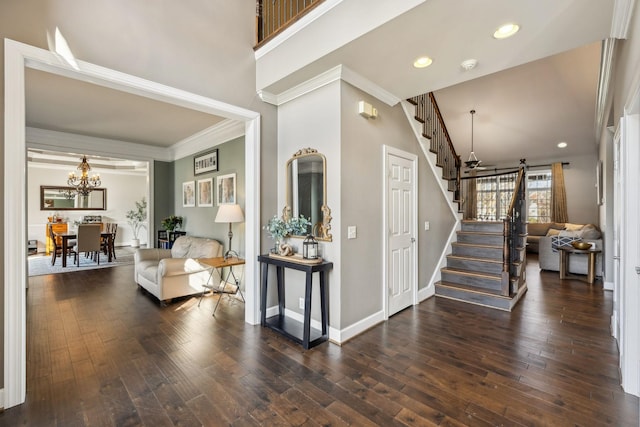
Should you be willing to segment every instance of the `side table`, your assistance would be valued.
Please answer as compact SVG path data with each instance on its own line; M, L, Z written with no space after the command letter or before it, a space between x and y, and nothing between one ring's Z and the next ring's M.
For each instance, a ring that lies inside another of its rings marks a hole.
M557 248L559 252L559 275L561 280L568 278L569 256L571 254L588 254L588 267L587 282L591 285L595 282L595 274L596 254L601 253L602 249L594 249L580 250L568 245L562 245Z
M282 257L274 257L267 255L259 255L258 260L261 264L261 325L276 331L302 345L304 349L308 349L328 340L328 290L326 282L326 273L332 269L333 263L324 261L313 264L286 260ZM284 272L286 268L306 272L304 306L304 320L302 324L284 315L285 307L285 276ZM271 264L276 267L278 303L279 314L266 318L266 306L268 282L268 268ZM312 276L315 271L319 273L320 306L322 322L321 330L311 329L311 319Z
M206 284L203 285L203 289L198 306L199 306L207 289L221 294L217 301L212 314L214 316L223 294L233 294L240 293L243 303L245 300L240 287L239 280L233 271L233 266L245 265L245 260L240 258L231 257L227 258L221 257L215 257L213 258L200 258L196 260L203 265L210 268L210 274ZM220 276L224 283L222 289L210 283L215 269L219 269L221 270L226 267L230 268L229 269L225 278L221 273ZM229 278L233 278L233 282L236 287L234 291L226 291Z

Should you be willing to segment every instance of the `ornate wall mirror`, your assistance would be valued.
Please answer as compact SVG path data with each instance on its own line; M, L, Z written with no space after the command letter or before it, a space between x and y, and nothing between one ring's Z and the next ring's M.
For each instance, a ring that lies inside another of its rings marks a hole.
M76 194L74 187L46 186L40 186L40 209L57 211L66 210L106 210L106 205L107 199L106 192L106 188L101 188L95 189L85 196Z
M311 233L316 239L326 241L333 241L330 233L331 211L326 204L327 197L326 182L326 157L310 147L298 151L286 162L286 204L283 210L283 218L287 220L292 217L303 216L310 219L312 226ZM293 236L297 238L306 236Z

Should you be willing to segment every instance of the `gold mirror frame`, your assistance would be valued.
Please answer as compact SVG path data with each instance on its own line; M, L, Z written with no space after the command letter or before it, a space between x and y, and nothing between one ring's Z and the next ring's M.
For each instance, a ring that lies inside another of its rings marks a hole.
M292 208L289 204L292 199L291 188L291 183L290 183L292 172L290 174L290 167L293 161L306 157L316 156L321 158L322 162L322 178L323 198L321 208L322 220L314 225L312 231L313 236L318 240L323 241L332 241L332 235L330 234L331 224L331 211L326 202L327 200L326 157L315 149L310 148L306 148L297 151L287 162L285 166L285 183L286 187L285 198L285 205L282 214L283 220L288 221L292 216ZM290 236L303 238L307 236Z

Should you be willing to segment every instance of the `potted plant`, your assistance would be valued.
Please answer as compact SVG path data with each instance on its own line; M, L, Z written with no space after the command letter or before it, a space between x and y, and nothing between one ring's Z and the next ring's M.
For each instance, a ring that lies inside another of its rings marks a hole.
M135 201L136 208L128 211L126 215L128 222L132 229L133 234L133 238L131 242L132 247L140 247L139 232L142 228L146 228L145 224L147 217L147 203L145 198L143 197L141 201Z
M292 218L287 221L276 215L269 220L266 226L263 227L275 242L274 252L280 252L280 245L282 245L284 238L290 235L306 235L308 232L308 228L311 224L309 220L301 215L301 216Z
M169 231L173 231L177 228L181 227L183 222L183 218L182 216L170 215L170 216L163 219L161 223L161 225L165 230Z

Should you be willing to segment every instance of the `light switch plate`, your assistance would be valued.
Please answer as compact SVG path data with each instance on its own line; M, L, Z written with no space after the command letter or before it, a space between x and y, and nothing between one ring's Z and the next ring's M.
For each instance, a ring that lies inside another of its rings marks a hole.
M348 226L348 239L355 239L357 236L357 230L356 226Z
M424 226L424 230L427 231L430 229L430 225L429 221L425 221Z

